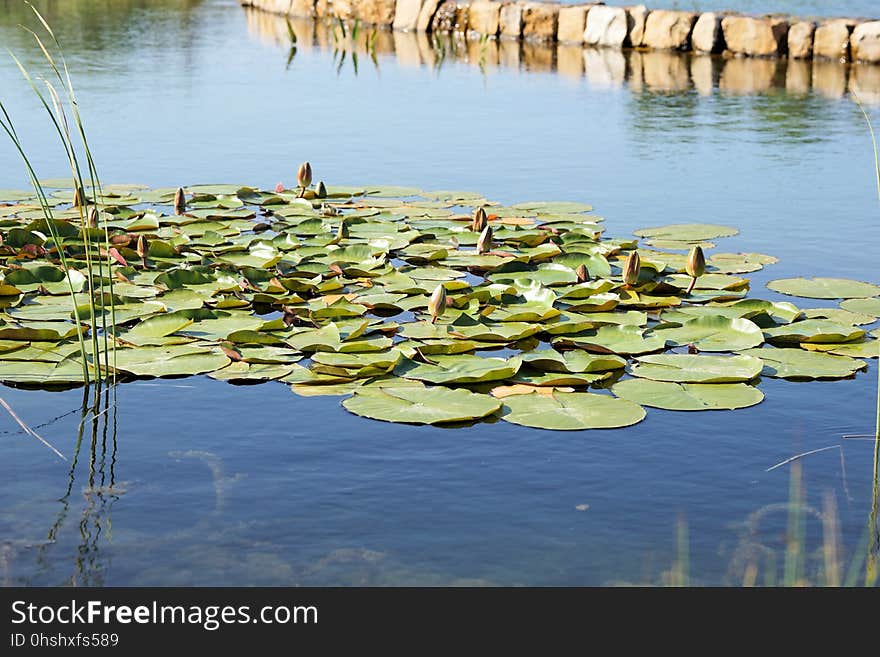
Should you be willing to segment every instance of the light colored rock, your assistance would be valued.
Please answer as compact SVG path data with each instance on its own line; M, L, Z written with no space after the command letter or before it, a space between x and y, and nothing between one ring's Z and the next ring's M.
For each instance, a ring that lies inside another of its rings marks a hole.
M519 39L522 35L523 23L523 5L519 3L513 3L502 6L499 19L500 25L500 33L502 37Z
M419 13L416 28L419 32L426 32L430 31L434 16L440 4L441 0L423 0L420 12Z
M795 23L790 27L788 35L788 51L789 57L796 59L810 59L813 55L813 44L816 27L815 23L811 21L800 21Z
M724 43L723 34L721 26L721 17L718 13L708 12L700 15L697 20L694 26L691 37L692 47L696 52L710 53L719 52L724 49Z
M314 17L316 14L316 0L288 0L287 5L288 5L287 14L296 17Z
M447 0L438 7L431 24L432 31L437 32L464 32L467 28L467 16L468 6L459 4L454 0Z
M333 5L332 0L317 0L315 6L315 12L317 17L321 18L326 17L332 15L333 9Z
M583 43L587 17L589 8L584 6L560 7L558 18L557 38L560 43ZM578 54L579 67L581 71L583 70L582 57Z
M622 8L599 5L591 8L587 16L587 21L583 41L589 45L595 45L621 48L626 38L628 25L626 11Z
M646 22L648 16L650 12L644 4L635 6L625 7L627 18L627 36L624 43L628 46L633 47L638 47L643 45Z
M349 20L355 18L355 9L354 0L327 0L327 6L325 10L325 15L340 18L344 20Z
M353 0L355 17L365 24L374 25L392 25L395 15L396 0Z
M657 50L687 50L690 46L690 35L697 17L694 13L681 11L655 10L648 15L645 28L644 39L644 45Z
M397 0L393 25L393 30L406 31L416 30L419 15L422 8L422 0Z
M522 16L523 20L522 34L524 39L532 41L549 42L556 40L558 21L559 5L547 3L530 3L524 7Z
M468 29L481 35L486 35L493 37L497 35L499 30L500 14L502 6L499 2L493 2L486 0L478 0L470 5L468 15Z
M880 63L880 21L874 21L863 23L856 26L851 36L851 43L852 57L854 61L874 63Z
M837 19L822 23L815 30L813 45L813 56L830 59L841 60L848 60L849 54L850 34L854 26L852 21L845 19Z
M784 53L787 45L788 22L782 19L766 18L758 18L743 16L728 16L722 19L722 29L727 49L734 53L752 56L776 56Z

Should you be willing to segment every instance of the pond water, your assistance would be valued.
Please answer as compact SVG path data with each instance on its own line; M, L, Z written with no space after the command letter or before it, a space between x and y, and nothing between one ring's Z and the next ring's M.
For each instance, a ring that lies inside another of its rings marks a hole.
M872 497L873 442L841 437L874 431L875 361L867 372L841 382L795 383L766 379L763 404L737 412L693 414L653 411L643 423L618 431L543 432L501 422L454 429L391 425L350 416L334 397L301 398L281 384L235 387L203 377L125 384L95 435L88 422L77 450L82 391L40 392L2 388L2 398L75 463L63 462L0 415L0 583L34 585L552 584L659 583L678 556L676 527L688 527L690 581L711 584L740 583L746 555L769 549L782 565L792 469L766 469L798 453L840 444L802 459L806 506L822 512L825 494L834 494L846 563L864 556ZM858 109L845 92L854 87L869 104L880 97L880 75L871 67L750 62L515 47L475 53L459 42L435 49L413 37L380 35L374 62L366 51L340 65L328 35L297 22L298 48L291 61L285 23L225 0L82 2L42 3L65 45L103 180L165 186L200 182L293 183L297 163L309 158L318 177L335 184L392 183L434 189L473 189L501 202L554 199L591 202L606 219L607 234L625 236L638 227L688 221L734 224L742 233L719 244L725 250L776 254L781 262L751 276L754 296L783 299L762 287L773 278L804 275L849 277L876 281L877 205L870 140ZM13 62L0 57L0 88L41 176L63 175L63 156ZM16 25L29 19L16 0L0 0L0 43L34 64L39 56ZM0 188L24 188L22 166L9 146L0 148ZM806 547L811 570L821 562L822 522L809 515ZM854 1L831 13L868 13L867 3ZM798 299L804 307L832 304Z

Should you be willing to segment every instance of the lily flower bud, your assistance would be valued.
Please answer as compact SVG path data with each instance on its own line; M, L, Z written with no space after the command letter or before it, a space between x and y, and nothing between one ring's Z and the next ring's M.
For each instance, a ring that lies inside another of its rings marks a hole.
M701 276L705 273L706 265L705 257L701 247L697 244L690 251L685 267L686 273L692 277L691 282L687 290L687 295L691 293L697 281L697 278Z
M445 287L440 283L435 289L430 298L428 306L429 311L432 317L432 324L435 323L438 317L442 316L446 308L447 296Z
M304 189L310 185L312 180L312 171L310 163L308 161L299 166L297 176L298 186Z
M636 284L639 280L641 268L640 257L637 251L631 252L626 261L623 270L623 276L624 282L628 287Z
M492 248L493 234L491 226L486 225L481 233L476 246L477 252L481 254L489 252Z
M488 224L488 219L484 208L480 207L475 210L472 222L472 231L475 232L480 233L485 229Z
M180 215L184 213L186 208L186 198L184 190L182 187L179 187L175 193L174 202L174 210L175 214Z
M87 219L88 227L91 228L98 228L98 209L92 206L89 210Z
M583 263L577 267L575 274L576 273L578 283L583 283L589 281L589 273L585 265Z

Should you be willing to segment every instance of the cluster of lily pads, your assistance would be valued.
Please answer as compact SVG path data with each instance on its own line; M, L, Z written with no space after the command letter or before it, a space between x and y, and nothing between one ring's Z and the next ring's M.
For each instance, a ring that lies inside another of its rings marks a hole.
M802 310L791 303L749 298L749 274L777 260L758 253L717 253L701 260L711 240L735 235L735 228L708 224L677 224L635 231L640 240L603 238L603 221L581 202L529 202L503 206L472 193L388 187L311 186L311 167L300 171L298 188L269 191L235 185L193 185L181 191L128 185L107 186L87 200L101 210L82 226L77 195L68 181L44 181L53 211L52 227L32 192L0 190L0 381L8 385L61 388L85 384L79 333L105 332L116 348L100 365L121 378L200 375L235 383L283 381L298 395L339 395L348 412L390 422L437 424L499 419L536 428L566 430L623 427L642 421L646 407L684 411L745 408L763 401L759 378L830 379L851 377L878 353L877 331L865 332L880 316L880 285L842 279L786 279L767 285L781 294L842 301L839 306ZM701 255L698 271L688 266L687 250ZM87 268L87 243L91 262L101 260L101 274ZM102 276L104 285L88 285L88 276ZM88 289L103 291L93 305ZM69 268L61 268L60 249Z

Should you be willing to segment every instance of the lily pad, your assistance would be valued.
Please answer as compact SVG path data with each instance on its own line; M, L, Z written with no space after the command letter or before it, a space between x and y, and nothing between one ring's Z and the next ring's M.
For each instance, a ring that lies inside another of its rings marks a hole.
M671 346L681 346L692 345L700 351L737 351L755 347L764 343L764 337L760 328L748 319L726 317L718 315L697 317L684 323L680 326L668 328L662 327L655 330L653 335L661 337Z
M507 379L515 375L519 369L521 362L520 358L507 359L460 354L461 355L435 356L431 358L433 364L419 363L409 360L402 361L393 372L398 376L438 384L470 384Z
M497 412L501 409L502 403L488 395L474 393L461 389L450 389L442 387L416 387L408 386L377 388L359 387L352 396L341 403L349 412L363 417L390 422L416 424L439 424L461 422L480 419Z
M763 369L763 361L750 355L716 356L681 354L659 354L640 357L630 372L635 376L660 381L684 383L727 383L748 382L758 377Z
M505 397L502 419L508 422L538 429L567 430L609 429L630 426L643 420L646 414L643 408L634 402L613 397L609 395L581 392L554 392L552 397L535 393Z
M818 278L801 278L779 279L767 283L768 288L777 292L792 296L821 299L851 299L869 297L880 295L880 286L870 283L848 279L816 277Z
M763 393L755 387L742 383L718 384L678 383L635 378L618 382L612 388L612 392L619 397L647 406L668 410L683 411L732 410L754 406L764 399Z
M742 353L760 358L764 363L762 374L769 377L793 379L827 379L846 378L851 376L857 371L867 367L865 362L849 357L808 351L795 348L775 348L773 349L753 349Z

